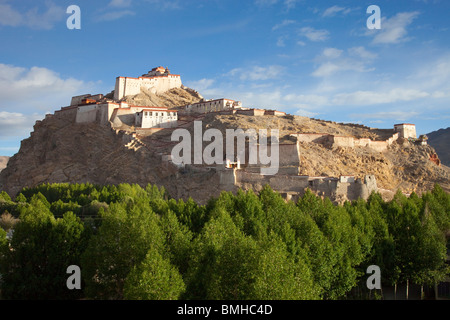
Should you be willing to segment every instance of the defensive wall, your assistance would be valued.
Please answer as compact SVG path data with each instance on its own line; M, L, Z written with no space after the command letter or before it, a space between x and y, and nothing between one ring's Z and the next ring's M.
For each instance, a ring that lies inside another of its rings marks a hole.
M291 134L290 136L296 137L298 142L312 143L316 143L328 145L332 147L345 147L349 148L362 147L366 147L374 150L380 152L386 151L389 146L395 141L399 138L399 133L395 132L391 137L384 141L375 141L368 138L362 138L358 139L350 136L341 136L333 135L325 133L305 133Z

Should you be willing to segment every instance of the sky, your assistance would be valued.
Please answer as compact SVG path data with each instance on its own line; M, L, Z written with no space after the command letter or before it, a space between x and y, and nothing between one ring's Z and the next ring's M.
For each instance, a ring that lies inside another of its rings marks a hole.
M18 152L21 140L28 138L35 122L69 104L72 96L112 92L117 76L137 77L157 66L169 67L172 73L181 75L183 84L197 90L207 99L224 98L242 101L244 107L276 109L292 114L345 123L357 123L376 128L391 128L398 123L415 123L418 135L450 127L450 1L446 0L200 0L0 0L0 155L11 156ZM66 10L71 4L80 7L80 29L68 29L67 24L74 12ZM368 21L373 22L373 11L366 12L371 4L380 7L380 29L368 29Z

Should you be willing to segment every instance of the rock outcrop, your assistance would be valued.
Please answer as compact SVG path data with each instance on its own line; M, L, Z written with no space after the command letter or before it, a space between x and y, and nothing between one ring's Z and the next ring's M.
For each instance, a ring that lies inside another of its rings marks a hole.
M442 163L447 166L450 166L450 127L446 129L441 129L427 134L428 140L428 144L432 146L436 151Z
M6 169L7 164L9 160L9 157L5 156L0 156L0 173L5 167Z

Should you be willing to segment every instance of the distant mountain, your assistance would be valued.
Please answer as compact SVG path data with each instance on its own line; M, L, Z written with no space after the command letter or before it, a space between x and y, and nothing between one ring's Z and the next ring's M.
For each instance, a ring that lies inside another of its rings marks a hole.
M5 156L0 156L0 171L2 171L5 167L6 169L7 164L9 160L9 157Z
M447 166L450 166L450 127L446 128L435 131L427 134L428 138L428 142L436 151L442 163Z

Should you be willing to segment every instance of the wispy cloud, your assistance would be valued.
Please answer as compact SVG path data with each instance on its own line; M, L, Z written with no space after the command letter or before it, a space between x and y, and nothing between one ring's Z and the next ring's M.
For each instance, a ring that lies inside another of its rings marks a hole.
M179 0L143 0L148 3L149 3L159 10L172 10L181 9L182 7Z
M371 30L366 34L376 34L373 40L373 44L393 44L409 40L406 36L408 35L407 28L419 15L419 12L415 11L416 12L402 12L397 14L393 17L386 19L382 20L381 26L381 30Z
M236 68L231 70L227 75L234 77L238 76L240 80L244 80L257 81L272 79L276 78L280 76L284 69L282 66L274 65L265 67L255 66L246 69L240 68Z
M324 41L328 39L329 37L329 31L324 29L316 29L312 27L304 27L300 29L300 35L305 37L311 41L315 42Z
M284 20L280 23L274 26L272 29L274 31L285 27L296 23L296 21L294 20L290 20L286 19L288 20Z
M330 17L334 16L339 13L341 13L345 15L351 12L352 10L349 8L342 7L335 5L333 6L328 8L323 12L322 16L325 17Z
M134 16L136 13L134 11L128 10L123 10L121 11L117 11L107 12L102 14L97 17L97 21L111 21L119 19L126 16Z
M127 7L131 6L132 0L111 0L108 6L113 7Z
M325 48L322 52L315 60L320 64L311 75L315 77L329 77L339 72L343 71L366 72L372 71L375 69L367 67L371 60L376 59L376 55L369 52L363 47L356 47L347 49L348 54L343 54L345 51L335 48Z
M13 112L0 111L0 136L2 140L9 137L18 137L27 135L33 130L33 126L37 120L43 119L44 114L39 114L35 113L30 115L26 115L21 113Z
M33 29L39 29L48 30L52 29L54 25L66 17L65 9L63 7L56 5L50 1L46 1L45 5L46 9L45 11L41 12L38 7L34 7L25 12L21 12L6 2L0 4L0 25L14 27L19 27L24 26Z
M2 99L0 106L0 110L7 111L13 111L19 106L22 111L29 111L34 112L38 109L44 110L53 109L57 109L62 106L68 105L71 96L87 92L89 92L96 87L96 83L88 83L72 78L63 78L57 73L49 69L40 67L33 67L29 69L10 65L0 64L0 95Z
M348 115L352 118L365 119L379 119L388 120L386 119L401 121L405 121L413 118L419 115L419 113L414 111L390 111L392 112L388 112L366 113L355 113ZM379 121L369 121L372 123L380 123L381 121L377 120Z
M187 82L187 86L196 90L200 92L200 93L209 88L216 82L214 81L216 80L212 79L203 78L203 79L192 81Z
M338 105L356 105L360 106L393 103L401 101L410 101L428 97L431 95L427 92L415 89L394 88L388 91L358 91L350 93L345 93L337 94L334 98L332 102Z

